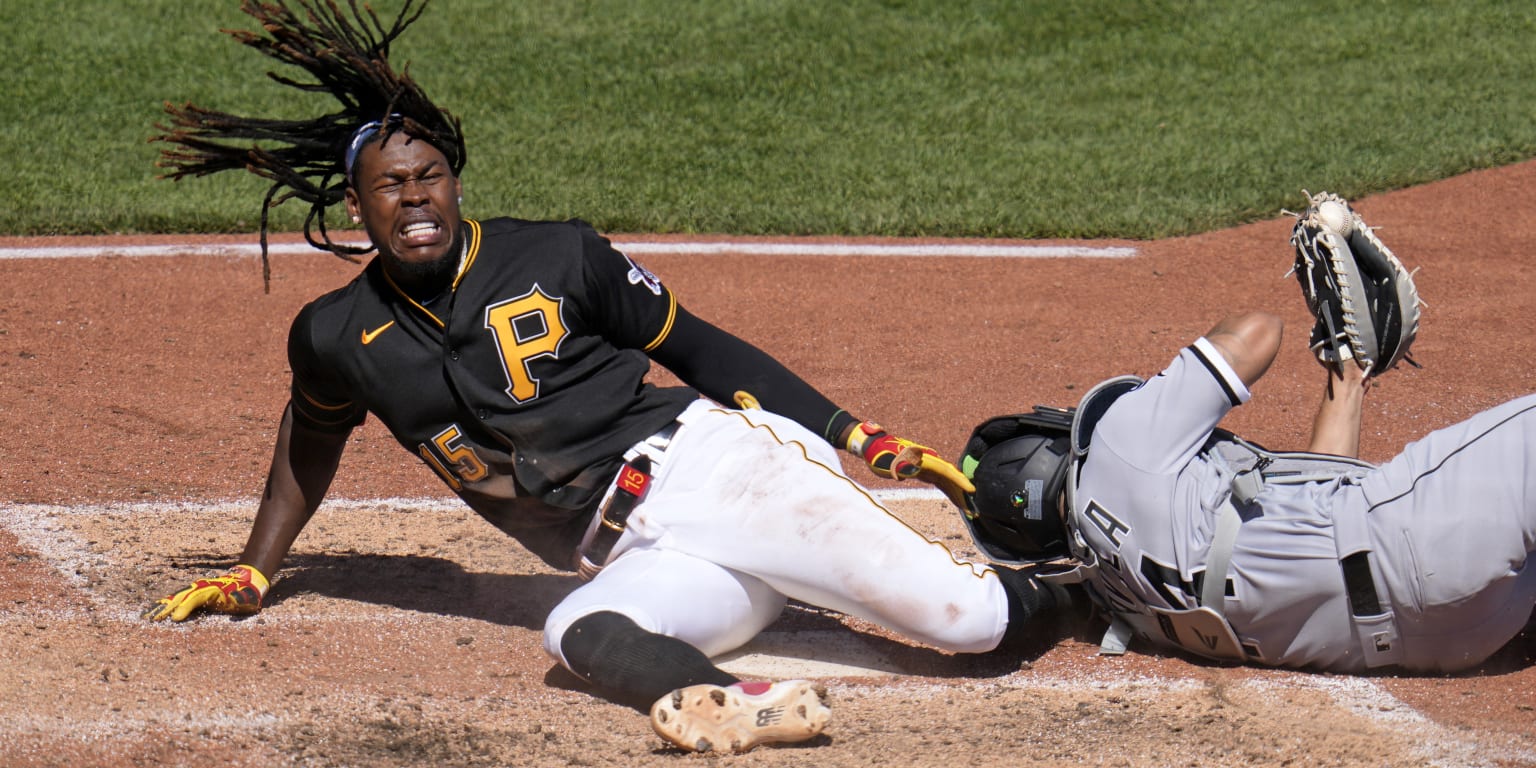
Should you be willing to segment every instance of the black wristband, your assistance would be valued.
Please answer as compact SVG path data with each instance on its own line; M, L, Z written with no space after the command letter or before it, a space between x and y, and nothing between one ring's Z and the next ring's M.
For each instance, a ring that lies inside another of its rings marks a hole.
M824 439L838 449L846 449L846 441L843 436L850 426L856 424L859 420L840 408L829 419L823 435Z

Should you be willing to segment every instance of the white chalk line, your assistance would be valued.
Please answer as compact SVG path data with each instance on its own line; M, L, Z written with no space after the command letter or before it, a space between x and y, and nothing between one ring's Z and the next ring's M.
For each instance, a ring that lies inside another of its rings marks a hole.
M1083 258L1122 259L1136 256L1135 247L1115 246L965 244L863 244L704 241L674 242L615 239L614 247L627 254L806 256L846 257L859 256L938 258L951 257L988 258ZM195 245L167 243L143 245L0 247L0 260L173 256L199 257L214 256L257 256L261 252L258 244L209 244ZM296 255L320 252L305 243L272 243L268 250L271 255ZM363 243L344 243L351 245L367 245Z
M178 631L179 627L146 624L134 609L105 605L89 587L88 573L104 573L113 566L108 557L96 551L68 525L68 518L104 516L160 521L167 514L203 514L249 508L249 500L200 503L159 502L71 505L28 504L0 507L0 524L17 536L23 546L38 553L63 579L90 596L92 608L54 605L32 610L0 612L0 627L51 621L108 621L143 625L147 631ZM1368 678L1296 674L1281 681L1254 679L1240 685L1259 688L1304 687L1324 692L1336 705L1392 731L1414 735L1427 765L1491 766L1503 761L1529 761L1536 755L1510 745L1501 746L1466 738L1424 716ZM899 665L874 649L855 648L845 636L815 632L767 632L742 649L721 659L721 665L731 672L779 677L876 677L892 680L904 677ZM1194 681L1145 677L1045 676L1025 671L1008 676L1007 685L1044 689L1097 690L1127 686L1148 686L1171 692L1202 684ZM338 499L325 501L324 507L338 510L401 507L432 511L462 508L462 503L452 498L389 498L369 500ZM22 714L0 712L0 733L51 733L72 731L78 724L36 719ZM422 623L422 616L400 615L272 617L266 624L339 623L349 621ZM944 498L934 489L878 489L872 492L882 501ZM275 719L240 724L211 715L185 725L260 730L280 725ZM153 726L153 719L138 722L128 718L111 727L115 733L132 733ZM218 624L219 629L247 630L248 621Z
M1397 734L1412 734L1411 747L1426 766L1443 766L1447 768L1487 768L1536 760L1536 754L1507 742L1499 745L1490 734L1468 739L1453 728L1435 722L1389 693L1371 679L1359 677L1314 675L1295 673L1283 681L1260 679L1249 680L1243 685L1263 692L1268 690L1307 688L1324 692L1333 703L1362 718L1376 723Z

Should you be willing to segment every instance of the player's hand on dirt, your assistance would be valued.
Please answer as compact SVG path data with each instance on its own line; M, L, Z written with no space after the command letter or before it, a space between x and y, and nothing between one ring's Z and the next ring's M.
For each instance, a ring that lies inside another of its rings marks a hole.
M197 580L190 586L151 605L141 616L147 620L156 621L167 618L177 622L183 621L199 608L228 614L252 614L260 611L262 599L270 587L269 580L252 566L242 564L236 566L224 575Z
M876 424L868 421L855 425L848 439L847 450L863 458L876 475L899 480L915 478L938 487L954 503L963 509L965 495L975 491L974 485L959 469L927 447L890 434Z

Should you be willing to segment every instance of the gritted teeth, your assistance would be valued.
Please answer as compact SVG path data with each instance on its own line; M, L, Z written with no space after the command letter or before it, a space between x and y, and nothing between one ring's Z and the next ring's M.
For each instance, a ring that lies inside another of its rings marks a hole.
M418 222L409 224L402 229L402 234L408 237L428 235L436 233L439 228L437 224L430 222Z

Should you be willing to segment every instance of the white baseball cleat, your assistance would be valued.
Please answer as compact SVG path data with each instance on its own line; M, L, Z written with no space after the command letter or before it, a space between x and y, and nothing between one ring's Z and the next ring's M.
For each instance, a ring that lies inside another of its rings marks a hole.
M657 734L685 750L700 752L721 751L746 752L761 744L800 742L816 736L829 724L831 715L824 701L826 693L823 687L804 680L776 682L739 682L726 687L704 684L679 689L657 701L651 708L652 725Z

